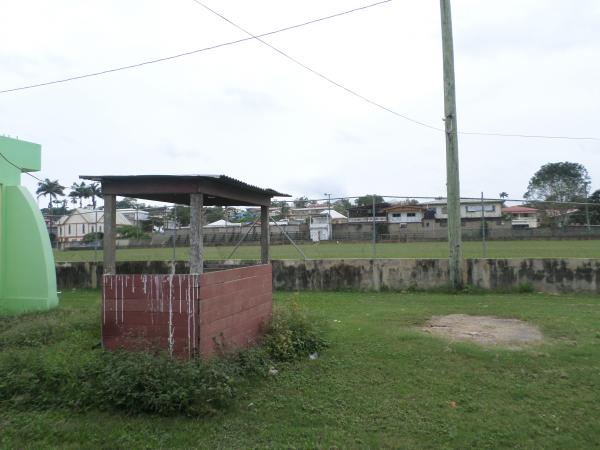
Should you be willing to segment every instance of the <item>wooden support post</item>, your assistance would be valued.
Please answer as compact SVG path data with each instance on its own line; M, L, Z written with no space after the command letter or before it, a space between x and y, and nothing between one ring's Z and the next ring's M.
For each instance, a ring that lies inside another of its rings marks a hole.
M116 196L114 195L108 194L104 196L104 224L103 247L103 264L104 274L116 274Z
M450 0L440 0L443 56L444 95L446 149L447 191L448 230L449 250L449 277L452 288L457 290L462 288L463 282L462 253L460 200L458 150L458 132L456 110L453 43Z
M191 274L203 274L203 238L202 227L203 205L203 194L199 193L195 193L190 195L190 254L189 261Z
M269 252L270 239L269 232L269 207L262 205L261 208L261 263L266 264L270 262Z

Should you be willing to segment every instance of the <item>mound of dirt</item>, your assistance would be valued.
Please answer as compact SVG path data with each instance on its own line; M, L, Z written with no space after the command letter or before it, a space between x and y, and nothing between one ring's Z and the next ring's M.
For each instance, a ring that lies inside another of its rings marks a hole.
M538 343L543 340L543 336L537 327L516 319L504 319L487 316L473 316L461 314L453 314L444 316L434 316L427 322L422 330L426 332L452 340L469 341L485 345L491 345L502 346L516 350L528 345Z

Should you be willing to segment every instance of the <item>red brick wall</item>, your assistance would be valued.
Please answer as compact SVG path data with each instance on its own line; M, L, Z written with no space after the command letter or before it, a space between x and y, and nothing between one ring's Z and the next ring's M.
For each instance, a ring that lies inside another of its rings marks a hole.
M102 319L102 340L104 348L111 350L122 348L133 350L147 350L160 349L177 356L189 358L198 351L205 357L218 352L219 348L228 349L249 345L261 337L263 323L270 318L272 309L272 282L270 265L257 265L197 275L104 275L103 280Z
M198 297L200 276L196 275L104 275L103 280L102 317L102 340L104 348L111 350L122 348L133 350L149 350L160 349L181 357L189 357L196 352L198 339L197 326Z
M221 347L226 350L249 345L259 340L262 334L264 323L270 319L272 311L272 278L271 264L225 270L203 274L201 280L199 316L200 320L200 351L202 355L209 356L218 352Z

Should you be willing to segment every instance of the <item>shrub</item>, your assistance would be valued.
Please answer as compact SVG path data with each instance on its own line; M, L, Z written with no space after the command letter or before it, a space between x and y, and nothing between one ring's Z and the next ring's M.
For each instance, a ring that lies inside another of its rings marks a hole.
M44 314L29 315L38 321L38 328L26 326L27 322L16 322L1 334L5 348L0 354L0 408L4 405L22 408L40 408L63 407L78 409L118 410L128 413L146 413L162 415L182 414L195 416L211 414L226 407L235 398L238 385L250 376L265 376L272 365L305 357L325 347L326 343L314 321L300 312L297 307L283 310L276 310L272 320L268 325L262 345L232 353L207 361L202 360L182 361L170 358L165 354L155 355L143 352L88 350L74 354L73 343L66 339L77 340L79 330L91 325L83 320L81 328L68 319L62 327L56 322L59 318L55 313L44 318ZM60 349L52 352L39 351L41 345L61 343ZM30 336L26 344L18 341L26 335Z
M289 361L303 357L316 352L326 347L327 343L323 336L323 333L315 320L308 317L299 310L298 306L294 303L290 308L277 310L274 312L273 317L267 328L264 340L264 345L266 350L271 358L276 361Z
M141 227L133 225L125 225L117 227L117 231L119 238L124 239L139 239L137 240L146 239L150 239L150 235L144 232Z
M103 240L103 233L101 232L90 232L92 233L88 233L83 236L82 241L84 243L92 243L99 242Z

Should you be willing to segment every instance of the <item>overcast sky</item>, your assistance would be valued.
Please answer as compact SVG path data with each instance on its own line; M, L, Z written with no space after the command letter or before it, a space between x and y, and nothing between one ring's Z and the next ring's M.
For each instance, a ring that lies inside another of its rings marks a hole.
M298 196L321 197L326 191L334 196L372 194L416 196L445 195L445 151L443 134L417 125L372 106L303 69L255 40L166 62L82 80L0 95L0 133L42 144L43 169L37 176L55 179L68 186L81 174L226 174L262 187L270 187ZM600 0L506 0L499 3L481 0L453 0L453 12L459 130L474 131L600 137ZM0 90L73 76L175 54L245 37L243 33L190 0L53 0L0 0L3 19L0 29ZM441 127L443 114L442 67L439 0L395 0L386 4L265 38L269 43L351 89L402 114ZM584 164L592 178L592 189L600 189L600 141L560 141L493 137L459 136L462 196L497 196L502 191L521 198L530 177L545 162L569 161ZM374 2L367 0L292 1L272 0L206 0L207 4L254 33L258 34ZM24 175L23 183L34 190L36 181Z

